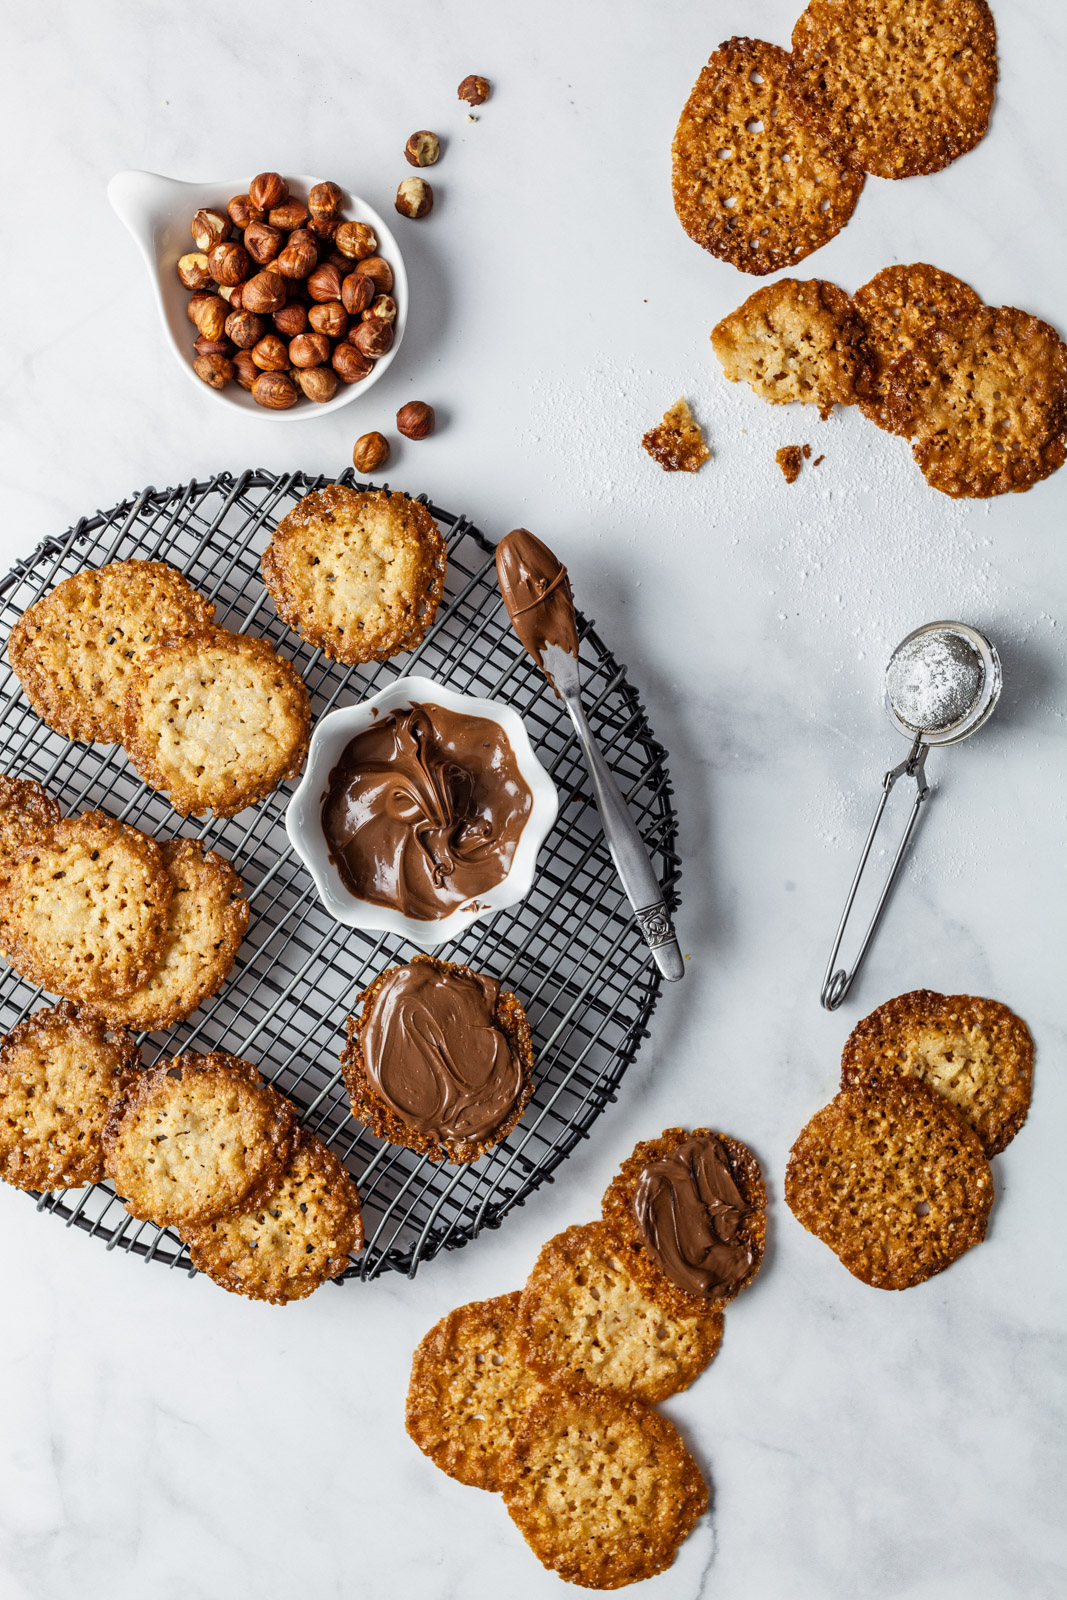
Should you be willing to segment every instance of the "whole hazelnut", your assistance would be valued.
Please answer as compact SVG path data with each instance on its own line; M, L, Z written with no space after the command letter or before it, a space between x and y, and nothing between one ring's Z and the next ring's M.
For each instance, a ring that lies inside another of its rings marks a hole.
M430 130L420 130L410 135L406 143L404 153L407 160L412 166L422 168L436 163L440 153L440 146L438 136Z
M331 249L325 258L328 263L337 267L343 278L351 270L352 260L336 249Z
M199 333L211 340L220 340L224 335L225 324L229 311L227 304L220 296L200 292L189 303L189 314Z
M186 305L186 314L189 321L196 325L200 307L207 301L217 298L211 289L195 291Z
M391 323L395 321L397 310L396 301L389 295L383 294L377 296L367 309L365 314L367 318L377 318Z
M395 199L395 208L399 214L411 219L419 219L429 214L433 205L433 192L431 186L422 177L412 176L400 182Z
M435 431L435 415L433 407L423 402L408 402L397 412L396 423L399 432L406 437L413 440L423 439Z
M375 431L366 434L357 439L353 448L353 464L357 471L363 474L373 473L387 461L390 453L389 441L379 432Z
M380 318L368 317L356 326L348 335L349 341L366 356L376 359L383 355L391 348L394 338L393 326L390 322Z
M247 391L251 391L256 380L260 375L260 370L256 365L249 350L238 350L232 361L235 379L240 386Z
M344 278L341 291L342 305L347 312L353 315L359 315L367 309L375 298L376 286L373 279L367 274L353 272Z
M311 332L296 336L289 345L288 350L289 359L292 365L298 368L306 368L321 365L329 360L331 351L330 341L323 333Z
M477 106L486 102L490 96L491 86L486 78L476 75L467 75L458 86L457 94L459 99L471 106Z
M297 402L298 390L288 371L262 371L254 381L251 391L256 402L268 409L288 409Z
M249 255L261 266L274 259L285 243L285 237L281 231L264 222L256 222L249 225L244 234L244 245Z
M288 183L277 172L265 172L255 176L249 186L249 199L252 206L257 209L266 212L282 204L288 197Z
M231 240L216 245L209 254L208 259L211 276L217 283L233 287L247 279L251 270L251 262L247 251L238 243Z
M291 338L304 332L308 325L308 312L302 304L288 303L272 315L273 324L278 333L287 338Z
M335 218L343 205L343 192L337 184L330 181L325 181L315 185L310 189L308 199L308 209L313 217Z
M286 300L286 280L274 270L263 270L248 280L243 286L242 302L244 309L260 314L270 313L280 310Z
M378 247L378 242L373 230L369 225L357 222L342 222L337 228L333 238L334 246L349 259L360 260L374 255Z
M197 290L212 282L209 266L208 256L202 252L193 252L180 257L177 266L179 278L184 287L191 290Z
M269 224L286 232L290 232L305 225L308 219L308 211L303 202L295 199L288 199L279 206L271 208L268 215Z
M325 403L333 399L337 391L339 382L337 374L327 366L319 366L310 368L298 369L295 374L296 380L305 395L311 400L317 403Z
M278 371L287 370L289 365L288 349L282 338L277 333L270 333L263 336L252 349L253 360L262 371Z
M194 349L198 355L213 355L217 354L232 357L233 351L233 346L227 338L212 340L200 333L194 343Z
M232 223L227 215L211 209L201 208L195 214L191 223L191 233L198 252L208 253L217 244L228 238L232 231Z
M228 202L227 209L228 214L235 228L243 230L253 222L260 222L264 220L264 212L252 206L250 196L246 193L235 196Z
M392 270L387 261L377 255L359 261L355 269L356 273L369 277L375 286L376 293L390 293L393 288L393 275Z
M309 225L293 230L288 239L287 245L300 244L307 244L317 251L321 250L323 241L313 232Z
M337 267L329 263L325 263L318 266L306 279L308 291L313 300L321 303L341 299L341 274Z
M214 389L221 390L234 375L234 367L229 358L220 354L200 355L194 363L194 371L199 378Z
M226 301L232 311L240 310L242 305L242 294L243 284L231 285L225 285L219 284L216 292Z
M366 377L373 370L373 362L352 344L345 342L336 344L332 356L332 366L343 382L354 383Z
M305 278L316 268L318 253L314 245L306 240L295 242L290 237L290 241L279 254L274 263L276 270L286 277L292 279Z
M343 224L339 217L328 217L312 213L308 227L317 239L323 242L329 242L333 240L337 231Z
M342 337L348 328L348 315L340 301L330 301L312 305L307 314L307 318L312 328L318 333L333 339Z
M225 329L226 336L241 350L250 350L264 336L265 326L263 318L245 310L232 312L226 320Z

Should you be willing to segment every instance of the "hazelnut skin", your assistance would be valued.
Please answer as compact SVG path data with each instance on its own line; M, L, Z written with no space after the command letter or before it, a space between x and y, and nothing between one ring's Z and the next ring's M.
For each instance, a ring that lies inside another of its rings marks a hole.
M243 231L253 222L263 222L265 213L252 206L249 196L245 193L235 196L228 202L227 209L228 214L235 228Z
M340 299L342 282L339 269L331 263L325 263L318 266L306 279L308 291L313 300L322 303Z
M299 335L292 340L288 348L289 359L292 365L298 368L308 368L324 364L329 360L331 351L330 341L323 333L312 332Z
M229 312L229 308L224 300L217 295L201 293L195 296L188 306L189 314L199 333L211 340L219 340L224 336L225 322Z
M331 301L312 305L307 314L307 319L313 329L318 333L333 339L343 337L348 328L348 315L340 301Z
M366 377L373 370L373 362L352 344L345 342L336 344L332 357L332 366L343 382L354 383Z
M388 440L379 432L373 431L358 438L353 448L353 465L360 474L372 474L389 459L390 447Z
M265 172L258 175L251 181L248 192L250 203L254 208L267 212L283 203L289 197L288 183L277 172Z
M235 378L240 387L250 392L256 380L260 375L260 369L256 366L249 350L238 350L232 361Z
M337 184L330 181L325 181L315 185L310 189L308 199L308 209L313 217L332 218L337 216L343 204L343 192Z
M284 337L291 338L304 332L308 325L308 312L302 304L288 303L272 315L272 320L275 330Z
M337 217L327 217L313 213L307 226L317 239L324 243L332 241L342 224L341 219Z
M440 156L440 144L436 134L428 130L419 130L411 135L406 142L404 153L410 165L420 168L435 164Z
M250 275L251 263L248 253L240 244L231 240L216 245L209 254L208 259L212 278L218 283L232 287L242 282Z
M360 323L349 334L349 342L367 356L375 360L385 354L393 344L394 336L392 324L384 319L369 317Z
M299 369L295 375L297 382L305 395L311 400L317 403L326 403L334 398L337 391L339 382L337 374L327 366L319 366L310 368Z
M251 223L244 233L244 247L255 262L264 265L275 258L286 242L282 231L264 222Z
M234 367L229 358L220 354L200 355L194 363L194 370L199 378L214 389L221 390L234 377Z
M477 106L485 103L490 96L491 88L489 81L483 77L471 74L464 78L458 87L457 94L459 99L471 106Z
M286 344L278 334L270 333L263 336L252 349L253 360L262 371L279 371L288 370L289 358Z
M279 206L270 209L268 216L269 225L287 232L303 227L308 222L308 211L303 202L295 199L288 199Z
M433 207L433 192L431 186L422 177L412 176L400 182L395 199L395 208L399 214L410 219L418 219L427 216Z
M233 346L227 338L211 340L200 334L194 342L194 349L199 356L218 354L228 357L232 357L233 351Z
M318 253L314 245L305 239L294 243L291 237L289 242L276 258L274 264L277 271L287 278L296 279L305 278L316 268Z
M242 300L243 308L259 314L264 314L279 311L286 302L286 280L277 272L270 270L263 270L248 280L243 286Z
M201 289L212 282L208 258L204 252L193 252L180 257L177 266L178 276L184 287L191 290Z
M198 252L209 253L214 246L228 238L232 231L232 223L227 215L211 209L201 208L195 214L191 223L191 233Z
M341 252L333 248L326 257L326 261L330 264L337 267L342 276L346 275L351 271L352 265L352 261Z
M254 401L268 409L288 409L297 402L298 390L288 371L262 371L253 383L252 392Z
M367 309L365 314L367 318L377 318L390 323L394 323L397 313L396 301L390 295L381 294L376 297Z
M342 305L347 312L353 315L359 315L369 307L375 298L376 286L370 275L354 272L345 277L342 284L341 293Z
M423 402L408 402L397 412L396 423L399 432L406 437L413 440L423 439L435 431L435 415L433 407Z
M250 350L265 334L265 324L263 318L245 310L232 312L226 320L225 329L226 336L241 350Z
M378 242L373 230L369 225L356 222L342 222L338 227L333 237L334 246L349 259L360 260L374 255L378 247Z
M375 286L376 293L388 293L392 291L394 282L392 270L387 261L380 257L374 256L359 261L355 270L357 274L365 275L369 277Z

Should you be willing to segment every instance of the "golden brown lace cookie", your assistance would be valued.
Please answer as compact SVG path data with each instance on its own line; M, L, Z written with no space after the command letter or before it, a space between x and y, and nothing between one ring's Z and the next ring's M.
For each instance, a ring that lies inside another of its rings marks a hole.
M825 421L835 404L852 405L867 391L869 361L864 328L849 296L834 283L821 280L782 279L753 293L742 305L722 319L711 332L712 345L729 382L746 381L757 395L772 403L815 403Z
M673 1424L641 1403L602 1392L545 1395L528 1409L504 1466L501 1490L507 1511L541 1563L568 1582L594 1589L614 1589L649 1578L671 1566L678 1548L706 1512L708 1499L706 1483Z
M11 853L17 846L31 840L43 830L61 821L61 810L54 798L49 795L42 785L34 780L0 773L0 856Z
M749 274L763 275L795 264L833 237L848 222L863 186L863 176L850 168L832 145L795 115L785 89L789 55L762 40L737 37L718 47L701 73L680 118L673 144L673 190L675 210L687 234L706 250Z
M984 1237L993 1196L992 1174L977 1135L950 1104L916 1078L889 1076L857 1083L815 1114L799 1135L790 1153L785 1182L785 1200L802 1225L826 1244L852 1274L871 1286L894 1291L911 1287L944 1270Z
M890 180L939 171L978 144L988 127L997 76L996 29L986 0L812 0L794 25L788 85L790 98L798 114L841 152L856 169Z
M122 702L132 670L164 639L184 636L210 625L215 610L176 569L164 562L129 560L74 574L28 608L12 630L8 644L9 659L35 711L50 727L72 739L113 743L122 739Z
M457 1308L432 1328L414 1352L405 1421L409 1436L442 1471L467 1486L498 1490L502 1465L521 1420L544 1389L523 1364L517 1318L520 1295L516 1292Z
M976 310L982 303L978 294L960 279L924 262L886 267L854 293L853 304L864 325L871 365L867 392L859 398L864 415L887 431L898 431L885 405L892 366L899 358L921 345L933 329L963 311Z
M167 643L147 655L131 677L124 704L123 744L132 763L146 783L165 794L180 814L231 816L266 797L282 782L300 775L307 751L311 717L308 690L293 664L279 655L265 638L208 629Z
M191 1052L161 1062L127 1082L113 1103L104 1132L105 1170L132 1216L184 1230L255 1209L273 1194L281 1182L299 1134L293 1104L262 1080L254 1065L219 1051L202 1055Z
M896 1075L917 1078L950 1102L977 1134L988 1159L1008 1146L1025 1120L1030 1105L1034 1048L1026 1023L1006 1006L996 1001L965 995L948 995L922 990L895 997L858 1023L846 1043L842 1060L841 1088L846 1091L874 1077Z
M61 820L20 845L7 857L0 885L0 951L22 977L52 993L85 1003L122 997L144 982L159 961L172 894L172 883L156 841L99 811Z
M348 1267L350 1254L362 1248L363 1238L358 1190L346 1168L320 1139L304 1130L275 1191L259 1205L227 1218L184 1228L181 1235L190 1248L192 1264L225 1290L281 1306L306 1297L327 1281L340 1275Z
M384 1099L368 1076L362 1041L364 1028L379 993L398 968L391 967L378 976L357 1000L358 1012L347 1019L347 1041L340 1058L354 1118L365 1124L377 1137L428 1155L433 1161L471 1162L499 1143L517 1125L533 1093L533 1042L525 1011L517 996L501 987L491 1021L506 1040L520 1080L519 1091L502 1118L490 1131L472 1135L420 1126ZM447 962L426 954L418 954L408 965L430 965L438 972L476 980L478 976L468 965ZM439 1084L441 1105L456 1097L449 1090L466 1082L465 1061L453 1061L452 1084ZM449 1063L443 1040L439 1038L427 1070L448 1071Z
M639 1142L605 1192L602 1205L603 1219L622 1250L626 1268L648 1295L674 1317L718 1317L723 1305L751 1284L759 1270L764 1248L766 1224L766 1192L759 1164L753 1153L742 1143L710 1129L667 1129L658 1139ZM749 1252L750 1264L743 1279L730 1289L705 1296L688 1292L669 1278L651 1255L633 1203L642 1174L648 1166L674 1154L690 1140L710 1136L722 1147L731 1178L747 1209L738 1223L737 1241Z
M710 458L711 453L684 397L678 399L665 413L661 422L643 436L642 446L664 471L678 471L695 472Z
M1016 308L980 306L932 329L922 343L901 357L891 367L884 408L893 430L913 439L913 454L929 484L949 496L982 498L1027 490L1059 468L1067 457L1067 347L1050 325Z
M249 909L240 877L225 856L204 849L202 841L184 838L161 843L162 857L173 886L164 939L155 968L141 985L122 999L95 1001L96 1009L112 1023L143 1032L164 1029L185 1018L221 988L231 970L249 922Z
M385 659L420 644L443 594L446 546L431 513L419 502L385 490L360 492L336 483L306 496L278 525L262 558L263 579L281 617L311 645L322 649L330 658L349 664Z
M99 1017L81 1013L65 1000L54 1007L38 1011L10 1031L0 1046L0 1178L17 1187L34 1191L75 1188L94 1183L103 1177L102 1133L110 1104L124 1073L130 1073L139 1065L139 1051L125 1033L111 1031Z
M687 1388L717 1354L723 1333L723 1313L680 1318L668 1316L659 1302L647 1295L625 1266L623 1252L602 1222L568 1227L544 1246L522 1293L519 1315L526 1364L541 1380L569 1387L594 1387L652 1403Z

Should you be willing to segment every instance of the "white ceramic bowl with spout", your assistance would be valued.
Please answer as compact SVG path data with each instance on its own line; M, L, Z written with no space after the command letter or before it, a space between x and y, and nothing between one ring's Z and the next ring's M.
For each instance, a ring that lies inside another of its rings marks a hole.
M321 405L302 396L293 407L279 411L262 407L234 381L215 391L193 372L195 329L185 313L190 295L177 277L178 258L195 249L189 229L194 213L203 206L224 212L231 197L246 192L252 175L226 180L182 181L149 172L132 170L117 173L108 184L108 200L135 240L145 261L165 334L182 368L201 393L215 403L277 422L301 421L342 408L370 390L395 359L403 339L408 309L408 282L397 240L377 212L357 195L346 192L343 207L344 218L369 224L378 238L378 251L392 266L397 307L393 344L365 379L353 384L340 383L334 399ZM304 175L289 179L293 192L303 198L320 179Z

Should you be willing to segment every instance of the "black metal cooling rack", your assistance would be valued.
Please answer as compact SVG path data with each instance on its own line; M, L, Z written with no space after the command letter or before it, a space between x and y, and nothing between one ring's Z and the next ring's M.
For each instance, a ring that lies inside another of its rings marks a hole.
M541 853L535 885L524 903L472 928L436 953L481 967L514 989L527 1008L536 1046L536 1093L514 1133L476 1163L453 1167L378 1141L352 1119L338 1065L347 1016L363 988L387 965L414 952L404 940L340 927L324 912L303 865L290 853L283 820L291 786L229 820L183 819L135 776L120 747L75 744L49 730L31 710L5 659L0 666L0 770L35 777L54 793L67 813L97 806L158 836L194 835L232 859L244 879L253 917L230 979L218 995L171 1032L142 1038L145 1063L187 1048L220 1048L249 1059L299 1106L303 1122L327 1140L352 1171L362 1196L367 1243L342 1280L396 1270L413 1275L419 1263L496 1225L554 1172L611 1100L646 1031L661 986L613 870L568 717L512 635L496 586L492 547L472 523L430 504L449 544L446 595L421 646L393 662L345 669L310 649L276 617L260 578L259 556L275 523L306 493L334 479L249 470L161 491L150 489L48 541L0 582L0 623L4 637L24 609L63 578L83 568L132 557L168 560L216 605L217 623L264 636L298 664L311 692L315 715L363 698L403 672L422 671L461 692L507 699L520 713L561 795L558 821ZM635 690L589 621L578 617L589 718L649 846L670 906L677 904L676 824L664 749L653 736ZM188 1254L176 1233L131 1219L108 1184L36 1197L38 1207L114 1247L191 1272ZM7 969L0 980L0 1031L6 1032L41 1002L42 993ZM364 488L348 471L338 481Z

